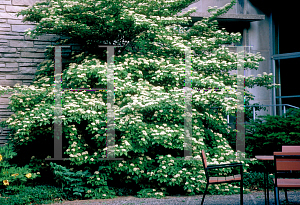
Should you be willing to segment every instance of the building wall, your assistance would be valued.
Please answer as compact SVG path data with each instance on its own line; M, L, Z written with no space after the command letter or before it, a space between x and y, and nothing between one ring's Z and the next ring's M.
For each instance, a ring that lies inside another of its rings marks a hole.
M242 46L253 46L250 48L246 48L246 52L256 53L260 52L265 59L264 61L260 63L258 70L245 70L245 76L253 75L255 78L257 74L261 74L264 72L268 73L272 73L272 66L271 62L272 50L272 43L270 23L271 19L269 14L261 10L255 6L248 0L237 0L237 2L227 13L230 19L220 19L220 26L223 22L224 27L229 31L234 32L240 32L242 35ZM192 4L182 11L186 11L191 8L196 7L196 11L193 18L208 16L207 10L209 6L215 7L213 6L222 7L226 4L231 2L231 0L201 0ZM251 104L256 103L267 105L272 105L272 89L268 90L263 87L259 87L255 86L254 88L248 89L255 97L254 101L250 101ZM272 115L273 107L267 107L267 111L263 111L255 112L259 115L264 115L268 114ZM261 15L265 15L265 19L262 20L258 18L255 20L255 16L259 16ZM236 73L236 71L232 71L231 74ZM246 20L249 18L254 18L251 20Z
M35 40L32 39L24 35L25 30L29 28L34 28L34 23L22 22L23 16L16 17L17 12L26 8L34 4L37 0L0 0L0 85L13 87L17 82L21 85L30 85L37 69L37 65L45 59L45 50L47 45L50 45L60 38L54 35L44 35ZM0 120L3 119L8 118L13 112L7 108L9 104L9 98L10 94L0 96ZM7 140L4 140L9 130L6 128L0 131L0 144L4 143Z
M261 62L258 70L251 70L245 72L245 76L253 75L255 78L257 74L261 74L264 72L268 73L272 73L271 55L273 55L271 47L272 42L270 24L271 19L269 14L264 13L260 10L252 5L249 1L247 1L246 8L247 13L256 14L265 14L265 20L259 21L255 21L251 22L249 28L244 29L244 45L251 46L251 53L255 53L260 52L265 59L265 60ZM254 88L248 89L255 97L254 101L250 101L251 104L256 103L267 105L272 105L272 89L267 90L265 87L261 87L255 86ZM272 115L274 107L268 106L266 111L260 111L256 113L259 115L264 115L268 114Z

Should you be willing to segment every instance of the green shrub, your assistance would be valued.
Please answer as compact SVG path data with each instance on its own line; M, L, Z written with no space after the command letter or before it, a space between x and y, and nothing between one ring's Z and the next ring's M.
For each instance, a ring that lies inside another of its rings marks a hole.
M168 193L162 190L165 190L165 188L161 188L161 191L159 191L155 189L151 189L147 188L149 189L143 189L138 192L137 195L138 198L155 198L159 199L168 195Z
M252 119L251 124L245 126L246 128L246 153L249 157L253 157L256 155L273 155L273 152L282 150L282 145L300 145L300 109L295 109L293 108L288 110L286 116L273 116L269 115L265 116L259 116L254 122Z
M33 173L31 169L30 169L28 165L26 165L23 167L17 167L17 165L13 164L12 165L9 163L9 159L11 159L17 155L17 153L13 151L13 146L9 144L4 146L0 147L0 180L1 184L0 185L0 189L1 193L8 193L13 194L17 192L21 189L25 187L25 185L29 185L32 184L32 180L40 176L36 173Z
M65 198L65 194L58 188L52 186L46 185L40 185L42 186L30 187L22 187L24 188L18 190L18 193L17 193L13 195L6 195L8 194L3 195L0 199L0 204L3 205L25 205L33 203L34 204L46 204L55 202L62 201L63 198Z
M59 184L61 184L62 188L69 197L74 198L83 199L84 197L89 198L95 199L108 198L112 198L116 196L115 191L109 188L108 189L106 175L103 173L99 173L104 170L96 171L93 176L88 170L83 172L81 171L73 172L65 167L54 163L50 162L51 168L52 168L56 179Z
M3 123L13 130L9 134L11 141L20 155L17 164L30 162L31 169L43 169L42 177L57 183L71 197L107 198L116 195L113 189L119 181L113 178L113 174L120 174L119 178L122 183L137 185L139 195L144 196L148 189L157 190L161 187L179 187L184 192L191 195L202 192L205 188L205 177L200 156L202 148L206 150L209 164L239 162L224 135L229 133L223 114L236 112L236 101L227 99L236 97L236 75L230 76L229 72L237 69L237 64L243 62L246 69L257 69L263 58L260 54L247 53L242 60L222 44L240 43L241 33L229 33L218 28L215 18L219 15L226 13L237 1L232 1L221 9L209 8L211 16L196 23L190 28L186 27L191 21L190 15L195 9L186 13L179 18L173 16L194 1L182 0L166 3L154 0L128 1L94 1L90 0L68 1L53 0L39 3L19 13L25 16L25 20L37 22L35 30L25 32L34 36L46 33L70 36L69 40L55 42L61 46L72 42L79 42L86 51L72 56L75 62L67 65L62 71L62 88L107 88L109 76L107 75L106 50L97 48L98 44L122 44L123 48L116 48L115 55L114 83L115 91L115 138L114 156L125 160L100 160L107 157L107 100L108 96L107 92L62 91L62 110L63 158L70 158L70 162L60 162L54 163L46 162L45 158L53 153L53 144L55 107L54 59L46 60L39 67L36 78L31 86L16 86L12 89L0 86L0 94L12 91L19 91L10 97L10 108L16 113ZM191 106L192 120L185 123L185 96L181 94L185 86L185 46L191 47L192 71L193 85ZM247 77L245 83L247 87L257 85L271 88L272 76L264 73L263 77ZM188 124L193 129L190 135L191 160L177 160L183 157L186 133L184 128ZM240 191L238 186L217 185L208 190L212 193L223 193L230 194ZM211 106L220 106L220 113L211 112ZM220 88L221 92L212 90L204 91L209 88ZM230 174L232 169L226 168L224 174ZM53 57L53 49L47 53ZM253 162L241 161L245 164Z
M245 187L251 190L263 190L264 188L264 173L262 172L255 172L249 171L251 172L244 173L244 181L243 179L244 187ZM274 176L269 174L268 181L268 186L270 190L273 189L274 185L274 184L273 180Z

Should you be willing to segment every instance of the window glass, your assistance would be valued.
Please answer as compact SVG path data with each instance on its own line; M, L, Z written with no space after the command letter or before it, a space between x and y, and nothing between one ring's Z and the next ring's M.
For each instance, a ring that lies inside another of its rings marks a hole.
M275 9L274 13L275 31L276 29L275 38L275 50L275 54L279 54L296 52L300 52L300 46L299 29L297 25L298 23L299 16L298 11L294 9L296 8L286 7L286 5L281 5L281 6L276 9Z
M280 60L280 63L277 63L277 66L280 66L280 73L277 68L277 73L280 77L280 79L276 78L276 84L278 82L277 79L279 80L280 80L281 88L281 96L291 96L298 95L300 96L300 90L298 89L299 85L299 77L298 72L300 64L300 58L293 58L289 59L284 59ZM283 104L289 104L298 107L300 107L300 97L294 97L292 98L281 98L282 105ZM276 96L280 96L280 92L276 92ZM277 100L278 104L281 100Z

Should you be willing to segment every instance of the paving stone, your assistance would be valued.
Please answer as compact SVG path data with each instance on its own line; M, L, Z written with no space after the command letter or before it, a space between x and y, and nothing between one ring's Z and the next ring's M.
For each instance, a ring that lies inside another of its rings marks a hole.
M23 51L28 52L44 52L44 49L32 48L17 48L18 53L19 52Z
M10 40L10 47L24 47L28 48L29 47L33 47L33 42L31 41L22 41Z
M10 94L5 94L1 95L2 98L6 98L10 97L12 93Z
M20 67L19 70L20 73L23 74L35 74L37 70L37 68L35 67Z
M22 33L14 32L11 31L7 32L0 32L0 35L8 35L11 36L9 35L18 36L22 36Z
M0 4L3 5L10 5L11 3L11 1L9 0L8 1L4 0L0 0Z
M0 35L0 39L6 39L10 40L8 39L15 40L22 40L25 38L22 36L16 36L10 35L12 36L8 35Z
M10 24L26 24L21 21L23 20L19 20L7 19L7 23Z
M18 72L18 68L16 67L14 68L0 68L0 72Z
M21 19L21 20L25 17L21 15L17 17L16 13L10 13L4 12L6 13L0 13L0 19Z
M37 66L37 63L19 63L20 68L21 67L32 66Z
M48 48L45 46L49 46L52 44L48 43L50 44L38 44L40 45L35 44L34 47L35 48L39 48L44 49ZM36 42L35 41L35 43L36 43Z
M0 23L0 27L3 28L10 28L10 24L2 23Z
M39 0L12 0L12 5L19 5L23 6L26 5L30 5L28 6L32 5L37 2L43 2Z
M12 29L10 28L6 28L0 27L0 31L10 31Z
M22 59L18 59L6 58L2 58L1 57L0 62L18 62L22 61ZM29 60L28 59L24 59L24 60L28 60L27 61L24 62L31 62L33 61L28 61Z
M0 52L4 52L7 53L12 52L16 52L16 48L2 47L0 47Z
M39 41L34 41L34 45L36 45L34 46L35 48L37 44L38 45L45 45L46 46L51 45L51 42Z
M5 12L5 5L0 5L0 12Z
M11 25L12 27L12 31L19 32L26 32L24 31L30 28L32 29L36 26L34 25Z
M4 47L8 46L8 41L6 40L0 40L0 46L6 46Z
M6 78L7 80L12 79L32 79L35 77L31 75L6 75Z
M18 80L1 80L0 83L1 86L8 86L12 87L16 85L18 83L20 85L22 85L22 81Z
M6 67L18 67L18 63L6 63Z
M6 6L6 12L10 12L15 13L20 11L23 10L27 9L29 7L19 6Z
M43 53L39 53L25 52L21 52L21 57L25 57L40 58L45 58L45 54Z
M0 104L9 104L9 99L7 98L0 98Z
M32 62L39 62L39 63L44 61L46 59L33 59Z
M20 54L3 54L3 57L18 58L20 57Z
M41 36L37 36L39 37L35 40L42 41L44 41L49 42L47 41L52 41L54 42L60 38L61 37L53 34L45 34ZM31 40L31 38L27 36L25 36L25 40Z

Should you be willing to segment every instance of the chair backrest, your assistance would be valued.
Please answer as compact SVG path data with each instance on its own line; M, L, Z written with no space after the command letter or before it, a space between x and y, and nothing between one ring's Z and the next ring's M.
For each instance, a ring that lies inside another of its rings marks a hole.
M208 183L209 181L209 175L207 167L207 162L206 155L204 149L202 149L202 154L201 152L202 157L203 165L206 177L207 181Z
M282 152L300 152L300 146L282 146Z
M274 159L275 167L276 171L300 171L300 155L274 155Z
M203 166L206 170L207 167L207 162L206 155L204 149L202 149L202 154Z

